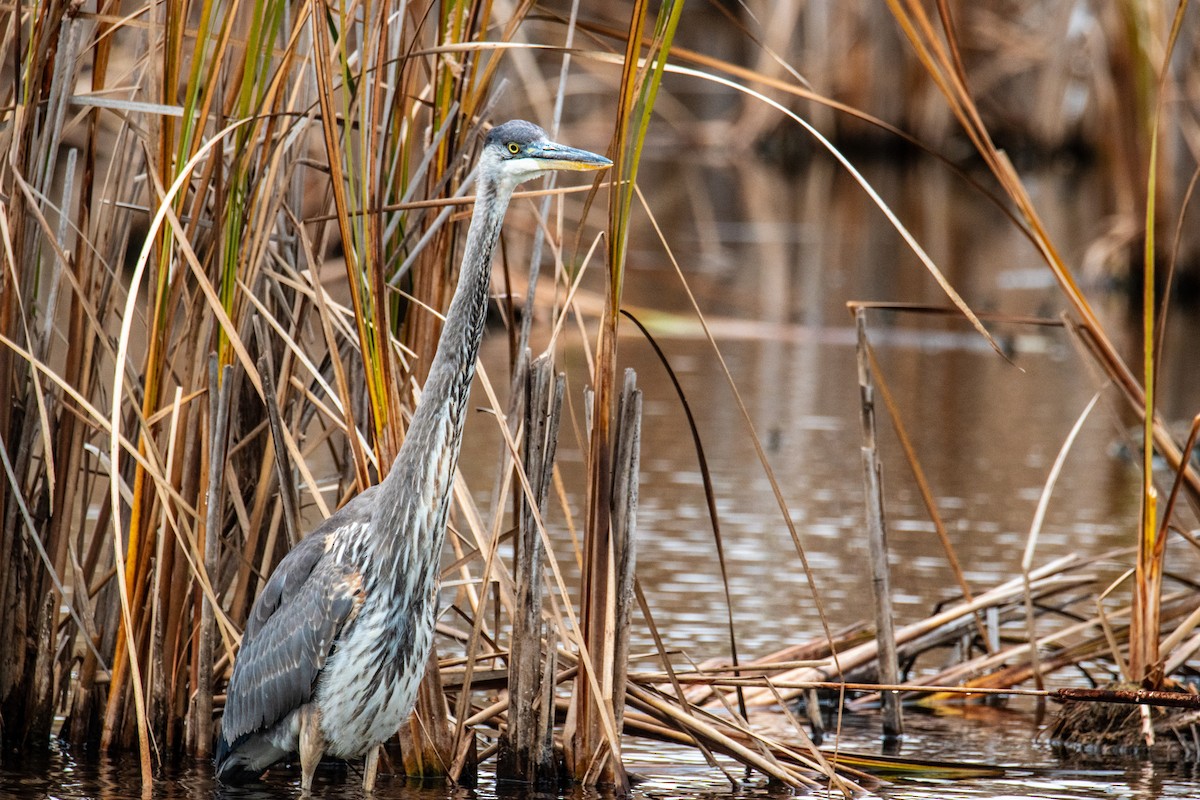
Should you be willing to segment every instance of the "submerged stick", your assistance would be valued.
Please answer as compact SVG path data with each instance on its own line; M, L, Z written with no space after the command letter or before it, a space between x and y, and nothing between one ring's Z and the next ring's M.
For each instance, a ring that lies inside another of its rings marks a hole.
M882 684L897 684L899 674L892 612L882 491L882 475L877 453L873 382L871 376L864 310L856 309L858 375L861 398L861 417L863 441L862 452L866 498L867 526L872 583L875 604L876 636L879 646L879 673ZM888 737L898 737L904 732L899 695L893 691L882 692L882 714L884 735Z

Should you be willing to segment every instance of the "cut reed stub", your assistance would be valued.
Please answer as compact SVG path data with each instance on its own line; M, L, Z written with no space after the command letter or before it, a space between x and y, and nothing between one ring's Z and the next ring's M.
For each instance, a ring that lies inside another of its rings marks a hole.
M524 468L532 497L523 502L515 556L516 605L512 625L508 679L509 698L508 729L500 737L496 776L502 780L527 783L538 787L558 785L558 769L553 746L553 678L556 660L556 640L553 636L543 647L543 544L539 513L535 516L533 503L542 511L553 471L566 375L554 373L552 358L543 354L530 365L526 382Z
M606 408L595 408L590 422L612 432L592 467L601 469L601 486L605 494L601 518L605 522L587 530L582 598L581 631L587 650L587 659L577 678L563 734L565 767L572 778L585 785L609 785L618 793L628 792L629 780L621 761L620 740L625 702L629 623L634 596L635 538L642 402L634 371L626 369L624 385L614 418L608 419Z

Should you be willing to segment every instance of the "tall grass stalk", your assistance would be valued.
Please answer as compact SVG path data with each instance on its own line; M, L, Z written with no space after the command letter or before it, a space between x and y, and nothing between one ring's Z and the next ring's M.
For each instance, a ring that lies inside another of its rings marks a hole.
M1162 71L1155 82L1154 109L1149 116L1150 120L1144 236L1142 305L1142 338L1143 382L1146 412L1143 416L1142 477L1142 502L1134 579L1130 641L1129 679L1155 689L1162 684L1163 674L1159 644L1161 633L1161 600L1164 559L1167 540L1166 529L1158 525L1158 490L1154 483L1154 416L1161 323L1156 317L1157 302L1156 253L1157 198L1159 193L1159 131L1166 88L1166 65L1174 51L1188 3L1182 0L1177 5L1167 44ZM1178 471L1182 475L1189 471L1190 455L1185 449ZM1148 54L1142 61L1148 68L1151 59Z
M596 348L587 468L588 480L581 601L582 640L589 661L576 680L572 721L565 745L568 770L576 780L589 782L596 776L623 789L627 786L615 724L616 706L624 700L614 696L614 670L625 666L616 664L616 642L613 635L618 590L616 572L620 556L614 548L612 510L615 441L611 427L616 412L617 336L631 216L638 169L658 90L683 6L682 0L663 3L654 18L653 34L643 54L643 34L651 13L648 2L634 3L620 80L616 123L612 147L614 191L610 194L606 297Z

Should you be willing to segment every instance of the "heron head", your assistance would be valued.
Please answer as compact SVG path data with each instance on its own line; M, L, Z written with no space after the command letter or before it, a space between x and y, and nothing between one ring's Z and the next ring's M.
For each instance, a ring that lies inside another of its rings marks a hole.
M514 186L549 171L558 170L586 171L604 169L613 165L608 158L588 151L567 146L549 140L545 132L535 124L521 120L513 120L492 128L485 141L484 153L487 158L487 168L495 179Z

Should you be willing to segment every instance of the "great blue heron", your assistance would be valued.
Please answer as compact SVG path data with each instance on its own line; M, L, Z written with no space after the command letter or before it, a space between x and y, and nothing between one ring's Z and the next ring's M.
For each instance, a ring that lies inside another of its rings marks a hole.
M381 744L395 734L411 710L432 642L440 557L445 532L451 484L460 448L466 406L485 320L493 251L514 187L551 170L595 170L612 166L603 156L551 142L540 127L517 119L492 128L479 158L476 199L459 278L424 388L403 444L385 480L359 494L308 535L279 563L251 610L229 685L215 761L219 781L235 783L259 775L268 767L296 752L300 756L303 792L310 792L316 766L323 755L349 759L365 754L363 789L373 791Z

